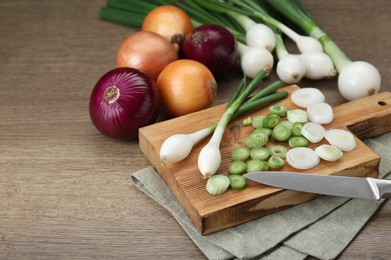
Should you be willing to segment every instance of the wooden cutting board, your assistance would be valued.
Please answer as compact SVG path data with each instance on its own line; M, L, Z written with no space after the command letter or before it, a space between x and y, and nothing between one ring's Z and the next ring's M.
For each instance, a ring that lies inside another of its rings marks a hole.
M225 108L225 104L191 114L151 125L140 129L139 134L139 142L141 149L173 193L190 218L197 230L202 234L208 234L261 217L266 215L315 198L315 194L292 191L275 188L248 181L248 187L242 191L238 191L230 189L222 195L210 195L205 189L206 181L202 176L197 167L197 161L198 155L203 146L209 141L209 136L195 146L188 158L181 162L174 164L163 164L159 159L160 148L165 139L174 134L183 133L191 133L206 127L219 120ZM327 129L334 128L349 129L356 137L358 145L353 151L344 153L343 157L337 162L329 162L323 161L315 168L303 172L333 175L356 176L356 177L377 176L380 157L363 143L360 139L378 136L391 130L391 92L384 92L365 98L349 102L333 108L335 118L333 122L323 126ZM233 148L244 144L244 140L253 130L251 126L242 127L242 117L228 125L221 143L222 161L218 173L228 175L227 166L231 161L230 156ZM289 109L299 108L293 104L289 97L274 103L284 105ZM268 106L247 115L248 116L267 114ZM283 89L290 93L300 87L293 85ZM292 171L298 171L286 164L281 170ZM309 146L314 148L322 143Z

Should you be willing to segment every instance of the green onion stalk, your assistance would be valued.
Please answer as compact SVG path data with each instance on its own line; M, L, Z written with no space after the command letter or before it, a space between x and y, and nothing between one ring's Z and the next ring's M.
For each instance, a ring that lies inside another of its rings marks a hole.
M300 0L267 0L269 4L289 19L304 31L308 35L319 40L324 50L332 59L339 74L338 81L338 87L341 94L346 100L353 100L374 94L380 92L381 82L381 77L379 71L370 63L363 61L351 61L332 39L324 30L322 30L310 13Z
M235 93L231 98L226 107L226 114L224 117L224 123L222 120L195 132L188 134L176 134L171 136L164 141L160 150L160 160L163 162L168 164L177 163L185 159L189 155L195 144L199 142L214 132L218 126L222 129L229 122L231 122L244 114L281 99L285 98L289 94L285 91L276 92L284 85L281 81L277 81L267 86L258 92L242 104L235 110L233 106L238 106L238 102L234 103L244 93L246 88L245 83L245 76L241 81ZM255 83L253 79L253 87L260 85L261 77L258 77ZM179 146L182 149L178 149Z

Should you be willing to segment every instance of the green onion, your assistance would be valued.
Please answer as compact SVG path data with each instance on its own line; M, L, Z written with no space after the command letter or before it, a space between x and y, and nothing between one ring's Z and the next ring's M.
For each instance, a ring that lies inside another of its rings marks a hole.
M267 162L255 159L251 160L250 160L246 163L247 169L247 173L261 171L265 171L269 169L268 163Z
M265 116L255 116L251 118L251 124L253 128L257 129L262 127L264 119L267 117Z
M281 118L279 116L275 114L271 114L271 115L266 116L263 121L262 126L262 127L267 128L274 128L277 124L281 122Z
M234 161L243 161L247 160L250 156L250 150L248 148L242 146L234 148L231 154L231 159Z
M269 147L268 147L271 156L276 157L285 158L287 152L287 148L285 146L281 145L274 145Z
M261 148L257 148L251 149L250 154L251 159L266 160L270 155L270 150L264 147L259 147Z
M222 175L214 175L209 178L206 184L206 188L207 192L213 195L216 195L224 193L228 188L230 185L230 179L228 176Z
M288 142L290 147L292 148L301 147L307 147L309 143L309 142L305 137L301 136L294 136L290 138L289 137L289 142Z
M269 141L269 137L266 134L258 132L253 132L245 141L246 145L251 148L259 148L263 146Z
M246 173L247 169L246 163L243 161L232 161L228 166L228 171L230 174L237 175L241 175L245 173Z
M278 169L282 168L284 164L284 160L282 158L275 156L271 156L267 162L268 166L273 169Z
M366 62L360 61L352 62L325 31L321 29L300 0L290 1L292 0L267 0L270 5L271 5L295 24L303 30L306 34L319 40L324 50L331 58L336 68L340 74L338 80L338 87L341 94L346 100L353 100L380 92L381 78L379 71L372 65Z
M269 115L274 114L278 115L278 116L282 117L286 116L287 112L287 108L283 105L274 105L269 107Z
M292 129L292 135L295 136L299 137L303 135L302 134L301 132L304 125L304 123L300 122L294 122L292 125L291 131Z
M229 175L230 183L230 187L233 189L238 190L242 190L247 187L247 183L246 178L240 175L231 175L230 177Z
M283 125L278 125L273 129L272 133L272 137L277 140L280 141L287 141L291 136L291 130L287 127Z
M268 128L258 128L253 131L254 133L258 132L263 133L269 137L270 138L272 134L272 129Z

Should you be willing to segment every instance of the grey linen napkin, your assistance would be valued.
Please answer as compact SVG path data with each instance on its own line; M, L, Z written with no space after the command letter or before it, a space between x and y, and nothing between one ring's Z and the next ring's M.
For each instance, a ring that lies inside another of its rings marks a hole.
M230 259L234 258L243 259L304 259L308 256L313 256L322 259L333 259L341 253L385 200L376 201L325 196L255 220L205 236L200 235L195 229L192 223L169 189L152 166L131 174L131 178L135 186L157 202L171 213L189 236L205 255L209 259ZM364 142L382 158L379 169L379 178L388 178L391 171L391 160L387 158L391 151L391 133L376 138L368 139Z

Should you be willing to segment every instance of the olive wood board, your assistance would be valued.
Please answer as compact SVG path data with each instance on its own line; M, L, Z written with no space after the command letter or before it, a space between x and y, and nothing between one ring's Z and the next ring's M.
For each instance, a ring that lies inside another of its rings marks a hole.
M225 108L225 103L197 112L144 127L139 129L139 144L142 151L168 186L193 223L197 231L204 235L213 233L239 224L244 223L310 200L318 196L314 194L280 189L248 181L246 189L240 191L229 189L221 195L211 195L205 189L206 181L198 170L197 161L198 155L203 146L209 141L210 136L198 143L186 159L174 164L165 164L160 161L159 156L160 148L165 139L174 134L185 133L191 133L206 127L219 120ZM380 157L360 140L368 138L378 136L391 130L391 92L384 92L353 101L348 102L333 108L334 121L323 126L327 129L336 128L349 130L353 133L357 142L357 146L353 151L345 152L342 158L335 162L329 162L322 160L319 165L312 169L299 171L305 173L362 177L377 177ZM234 147L245 145L244 140L254 129L250 126L243 126L242 121L246 116L267 115L269 104L232 122L226 128L221 144L222 162L217 174L229 175L226 168L231 161L230 156ZM289 109L300 108L293 104L289 96L273 104L283 104ZM282 89L291 93L299 88L296 84ZM288 171L297 171L286 163L281 170ZM278 143L287 146L287 142L277 142L271 139L266 146ZM327 141L314 144L310 144L311 149Z

